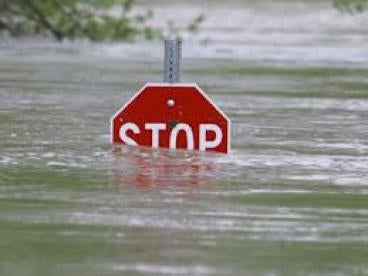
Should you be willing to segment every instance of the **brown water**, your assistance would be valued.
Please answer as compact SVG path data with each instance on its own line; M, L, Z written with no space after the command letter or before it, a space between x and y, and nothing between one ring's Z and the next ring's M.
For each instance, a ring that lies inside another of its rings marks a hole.
M353 17L339 14L323 2L314 3L228 2L212 2L202 32L187 39L184 45L184 80L197 82L232 120L232 151L229 156L128 148L113 149L109 141L109 117L147 81L161 81L162 47L160 42L121 43L112 45L69 42L61 44L44 41L19 40L15 41L2 39L0 46L0 275L285 275L368 275L368 155L367 44L366 13ZM175 16L174 12L179 6L184 20L203 11L210 2L161 2L154 3L157 18Z

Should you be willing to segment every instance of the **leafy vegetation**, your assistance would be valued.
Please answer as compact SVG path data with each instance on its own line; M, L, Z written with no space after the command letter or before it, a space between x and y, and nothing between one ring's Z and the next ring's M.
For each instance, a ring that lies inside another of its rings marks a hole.
M114 40L127 39L138 36L143 36L149 40L159 34L159 31L147 25L147 21L153 16L153 12L149 10L144 14L133 14L132 11L134 0L65 0L61 1L57 0L0 0L0 30L7 31L13 36L41 34L50 34L59 40L66 38L86 37L92 40Z
M333 3L336 8L342 11L352 13L357 12L361 12L365 10L367 4L367 0L333 0Z

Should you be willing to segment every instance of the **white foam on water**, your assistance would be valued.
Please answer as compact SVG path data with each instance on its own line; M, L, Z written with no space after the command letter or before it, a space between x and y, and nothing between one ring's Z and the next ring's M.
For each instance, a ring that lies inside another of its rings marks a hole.
M109 270L125 272L135 272L149 274L153 274L158 275L156 274L171 275L211 275L216 273L216 271L213 267L199 265L189 266L191 265L185 266L163 265L143 263L129 264L114 263L110 264L103 264L102 267Z
M297 1L293 2L279 2L275 3L262 1L260 5L256 2L250 1L232 1L228 3L182 2L173 4L167 1L164 5L152 5L156 16L150 23L154 26L165 29L168 21L173 21L182 31L182 36L186 40L184 57L189 59L202 58L215 58L258 61L287 62L293 62L297 64L312 63L320 63L324 64L335 63L347 64L352 63L362 66L366 66L368 59L363 45L367 42L365 26L368 21L368 17L364 13L353 16L341 13L335 10L327 3ZM99 47L95 53L101 52L105 55L128 58L137 56L148 58L162 58L161 43L141 43L134 48L129 44L120 44ZM205 14L205 20L200 29L199 33L194 36L182 30L188 23L199 14ZM138 10L144 10L152 3L146 2Z
M14 159L6 156L2 156L1 158L0 156L0 164L4 164L4 165L8 164L12 164L14 161Z
M87 165L79 163L71 162L64 162L54 161L50 161L46 163L46 166L57 167L67 167L82 168L86 168L87 166Z

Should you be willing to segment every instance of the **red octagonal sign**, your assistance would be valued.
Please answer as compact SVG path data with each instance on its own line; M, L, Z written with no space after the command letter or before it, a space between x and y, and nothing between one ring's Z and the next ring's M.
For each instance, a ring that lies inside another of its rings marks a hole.
M123 107L112 117L111 122L113 143L156 148L182 149L228 153L230 149L230 121L226 115L219 109L214 104L196 84L170 84L164 83L162 84L147 84Z

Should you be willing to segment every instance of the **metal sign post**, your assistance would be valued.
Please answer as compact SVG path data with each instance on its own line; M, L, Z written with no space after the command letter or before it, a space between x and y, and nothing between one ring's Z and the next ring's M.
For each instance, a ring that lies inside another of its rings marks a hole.
M167 83L179 83L180 81L180 74L182 54L182 41L178 39L166 39L165 42L164 68L164 82Z

